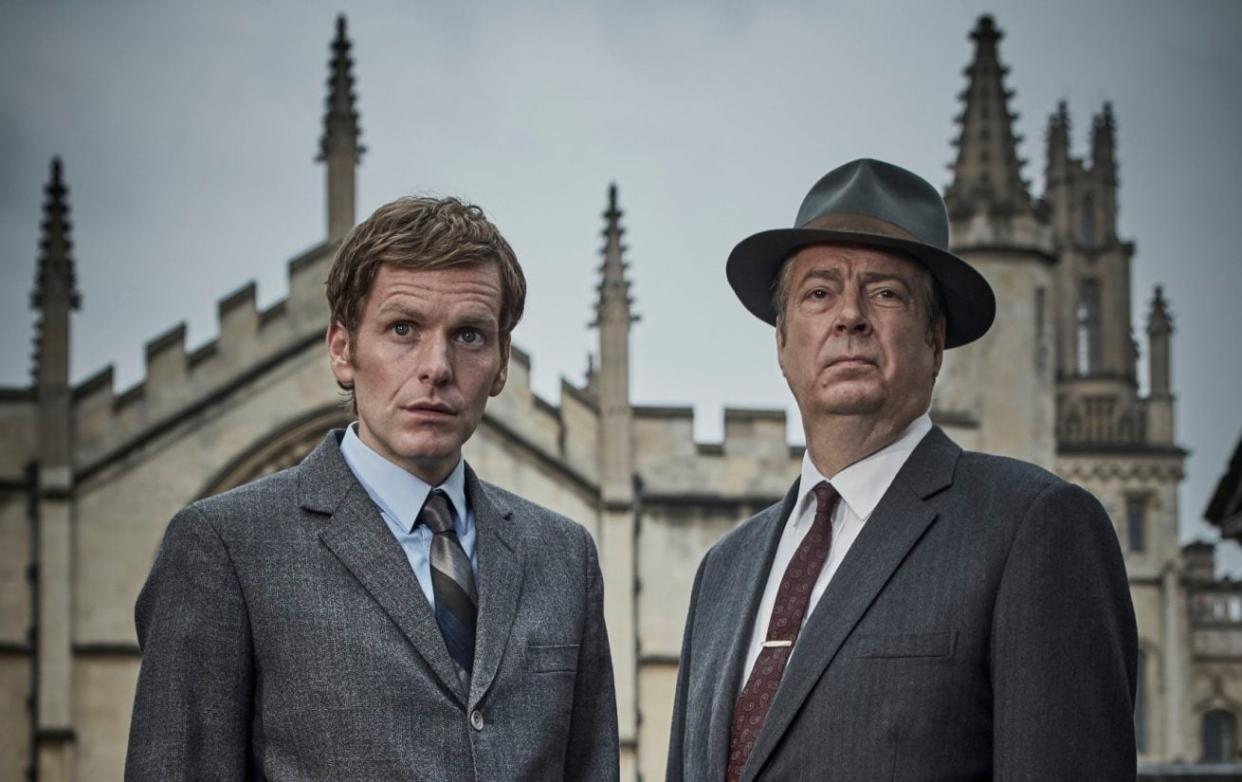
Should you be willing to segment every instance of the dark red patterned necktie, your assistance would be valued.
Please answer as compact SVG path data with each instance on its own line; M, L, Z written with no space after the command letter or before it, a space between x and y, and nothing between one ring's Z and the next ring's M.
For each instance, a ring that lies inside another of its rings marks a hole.
M817 502L814 520L787 567L779 586L769 623L765 641L735 706L732 719L726 782L737 782L754 745L778 688L808 607L810 595L831 547L832 532L831 519L839 494L825 481L821 481L813 490Z

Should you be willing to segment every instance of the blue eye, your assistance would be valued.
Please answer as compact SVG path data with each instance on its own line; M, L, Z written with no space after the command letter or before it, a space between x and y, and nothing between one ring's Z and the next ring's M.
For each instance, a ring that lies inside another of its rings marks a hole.
M460 334L461 341L469 345L477 344L482 341L482 335L478 330L471 328L463 330Z
M410 335L412 332L412 325L409 323L404 321L400 321L393 324L391 328L394 334L403 337Z

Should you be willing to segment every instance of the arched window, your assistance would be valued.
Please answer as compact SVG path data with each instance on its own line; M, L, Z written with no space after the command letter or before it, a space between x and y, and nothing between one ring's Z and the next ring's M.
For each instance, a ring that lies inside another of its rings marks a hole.
M1145 682L1147 670L1146 655L1141 648L1138 652L1137 665L1137 682L1134 709L1135 735L1137 752L1141 755L1147 753L1147 724Z
M279 424L272 430L257 437L254 445L237 456L214 475L200 492L199 497L213 496L279 470L296 465L320 443L328 431L348 425L355 418L340 402L333 402L290 421Z
M1237 757L1236 734L1236 717L1230 712L1219 708L1205 713L1202 720L1203 738L1203 763L1233 763Z
M1101 313L1100 286L1098 280L1089 278L1083 280L1080 287L1077 314L1077 369L1079 375L1089 375L1099 370L1102 346L1100 330L1101 326L1100 319Z

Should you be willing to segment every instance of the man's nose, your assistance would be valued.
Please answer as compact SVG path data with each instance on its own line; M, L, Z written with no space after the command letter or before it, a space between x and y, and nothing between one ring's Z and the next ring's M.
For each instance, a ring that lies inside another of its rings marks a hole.
M865 300L860 290L855 289L846 291L841 298L841 305L839 309L833 326L835 331L842 336L862 336L871 333L871 327L867 316Z
M446 335L437 334L425 335L421 343L418 355L418 364L417 368L419 381L434 386L442 385L452 379L452 347Z

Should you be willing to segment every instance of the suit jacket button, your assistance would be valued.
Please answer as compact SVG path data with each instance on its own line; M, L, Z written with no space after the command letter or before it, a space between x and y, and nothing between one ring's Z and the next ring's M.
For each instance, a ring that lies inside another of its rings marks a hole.
M484 719L481 711L476 709L471 712L470 719L470 725L477 731L481 731L484 727Z

